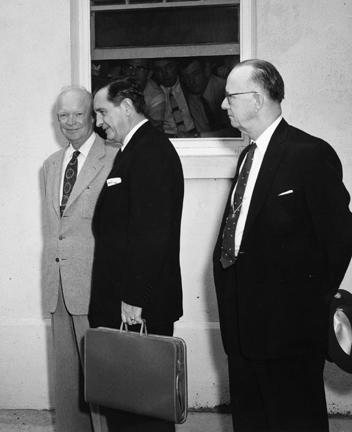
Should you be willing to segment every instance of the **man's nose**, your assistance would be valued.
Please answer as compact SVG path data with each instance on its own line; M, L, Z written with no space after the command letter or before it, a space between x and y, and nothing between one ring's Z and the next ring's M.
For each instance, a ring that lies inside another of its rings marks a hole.
M76 120L76 118L75 114L71 113L68 115L67 124L73 125L71 124L74 124Z
M224 97L223 101L222 102L221 107L223 110L227 110L229 108L229 104L227 98L228 97Z

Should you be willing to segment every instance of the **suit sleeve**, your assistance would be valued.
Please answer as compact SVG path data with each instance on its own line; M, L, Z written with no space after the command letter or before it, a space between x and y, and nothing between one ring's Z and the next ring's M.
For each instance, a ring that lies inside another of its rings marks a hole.
M44 244L45 246L45 241L48 237L49 231L49 224L48 220L49 220L47 204L47 166L46 162L44 162L40 174L40 190L42 202L42 216L43 228Z
M183 177L180 162L174 149L167 151L156 146L152 146L152 148L139 153L131 167L131 174L129 187L130 205L130 218L128 224L128 238L127 253L122 284L122 301L136 306L145 307L149 300L156 281L162 268L173 260L178 266L179 240L179 235L183 195ZM170 146L169 141L164 146Z
M326 143L321 141L314 151L308 157L307 169L305 173L306 195L308 205L311 213L313 225L320 243L322 244L328 259L331 293L335 293L338 289L341 283L350 261L352 252L352 217L349 207L350 197L342 181L342 168L340 160L334 150Z

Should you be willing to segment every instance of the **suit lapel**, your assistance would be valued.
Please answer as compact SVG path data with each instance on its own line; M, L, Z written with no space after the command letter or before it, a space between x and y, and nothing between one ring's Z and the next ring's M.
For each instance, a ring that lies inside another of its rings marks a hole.
M53 206L58 217L60 218L60 191L61 185L62 169L63 161L65 154L66 148L58 152L57 156L53 162L53 186L52 190L53 192L52 194Z
M98 136L97 136L89 152L85 162L78 176L75 184L66 206L66 210L73 203L92 181L103 167L104 165L102 160L106 153L104 141Z
M137 130L133 135L124 150L119 149L115 157L112 168L108 176L109 179L112 176L118 176L120 168L123 164L128 164L134 148L140 139L139 137L148 130L149 122L147 122L137 129ZM104 199L104 196L108 188L107 183L105 182L97 201L95 212L96 215L99 214L100 208L102 203Z
M123 153L119 148L116 155L111 169L107 176L107 179L112 178L110 177L116 174L114 174L116 170L119 166L121 162ZM98 197L98 199L96 205L96 213L97 213L104 196L105 193L108 187L106 180Z
M142 142L141 137L145 138L146 134L150 131L150 125L149 121L140 126L137 130L133 135L123 151L119 150L116 156L114 161L113 168L114 174L118 170L122 163L128 161L133 153L134 148L140 143Z
M133 135L125 148L123 152L123 158L126 158L129 154L133 152L133 150L138 143L142 142L141 137L145 138L146 135L150 132L150 128L151 126L149 121L148 121L143 124L143 125L139 127L135 133Z
M266 201L267 195L270 190L271 186L285 150L285 140L288 125L284 119L279 124L271 138L259 171L253 192L244 230L242 243L244 240L260 210Z

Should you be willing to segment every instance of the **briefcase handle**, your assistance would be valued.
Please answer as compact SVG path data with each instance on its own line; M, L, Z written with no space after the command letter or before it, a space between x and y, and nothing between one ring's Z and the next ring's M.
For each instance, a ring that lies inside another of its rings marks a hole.
M144 335L146 336L148 335L146 321L145 319L142 319L142 321L139 333L140 335ZM123 331L128 332L128 326L127 322L121 322L120 329L120 331Z

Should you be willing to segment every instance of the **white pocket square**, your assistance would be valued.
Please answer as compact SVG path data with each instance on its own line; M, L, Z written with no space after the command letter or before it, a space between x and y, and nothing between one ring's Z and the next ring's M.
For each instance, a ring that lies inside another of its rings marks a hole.
M290 194L294 193L293 192L293 190L291 189L286 191L285 191L279 194L278 195L278 196L282 196Z
M118 184L122 182L122 179L119 177L115 177L117 178L110 178L106 180L107 185L108 187Z

